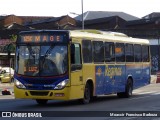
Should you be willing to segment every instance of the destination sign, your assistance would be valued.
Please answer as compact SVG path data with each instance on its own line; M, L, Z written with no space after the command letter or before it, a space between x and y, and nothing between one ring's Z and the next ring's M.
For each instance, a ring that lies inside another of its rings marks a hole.
M20 37L20 41L24 43L37 43L52 42L63 42L64 40L64 36L62 35L23 35Z

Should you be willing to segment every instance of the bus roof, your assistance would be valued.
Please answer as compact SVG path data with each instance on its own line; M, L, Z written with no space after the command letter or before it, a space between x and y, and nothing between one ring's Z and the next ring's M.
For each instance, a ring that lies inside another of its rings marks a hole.
M122 33L114 32L108 32L96 30L72 30L74 31L70 31L70 36L74 38L75 37L88 39L92 40L96 40L100 39L105 41L114 42L132 43L133 44L149 44L149 41L146 39L135 38L129 37L126 35Z

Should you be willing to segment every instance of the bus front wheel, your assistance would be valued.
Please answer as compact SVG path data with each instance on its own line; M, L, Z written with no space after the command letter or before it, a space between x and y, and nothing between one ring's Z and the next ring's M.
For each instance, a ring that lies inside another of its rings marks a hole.
M36 102L40 105L45 105L46 104L48 100L42 99L36 99Z
M88 104L90 102L91 96L91 91L89 83L87 83L85 87L84 94L84 95L83 99L80 99L80 102L84 104Z

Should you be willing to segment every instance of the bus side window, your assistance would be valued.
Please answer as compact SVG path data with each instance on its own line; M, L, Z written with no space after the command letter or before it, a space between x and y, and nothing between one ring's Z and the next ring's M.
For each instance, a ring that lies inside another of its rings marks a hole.
M82 48L83 58L83 62L86 63L92 63L92 44L91 40L82 40Z
M115 62L115 46L113 42L105 42L105 62Z
M149 56L149 46L145 45L143 45L142 48L142 61L145 62L149 62L150 61Z
M95 41L91 42L93 43L93 57L94 63L99 63L104 62L104 45L103 41Z
M134 62L134 55L133 44L130 44L126 43L125 46L125 50L126 62Z
M142 62L142 52L141 45L135 44L134 47L134 52L135 62Z
M76 70L80 70L82 68L81 59L81 54L80 50L81 52L80 44L71 44L71 69L72 71Z
M124 43L116 43L115 52L116 62L125 62L125 48Z

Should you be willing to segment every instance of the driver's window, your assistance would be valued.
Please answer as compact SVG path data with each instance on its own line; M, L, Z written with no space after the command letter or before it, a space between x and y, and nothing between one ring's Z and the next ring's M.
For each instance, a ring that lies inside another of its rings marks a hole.
M71 47L71 64L81 65L79 64L81 64L81 60L80 49L80 44L72 44Z

